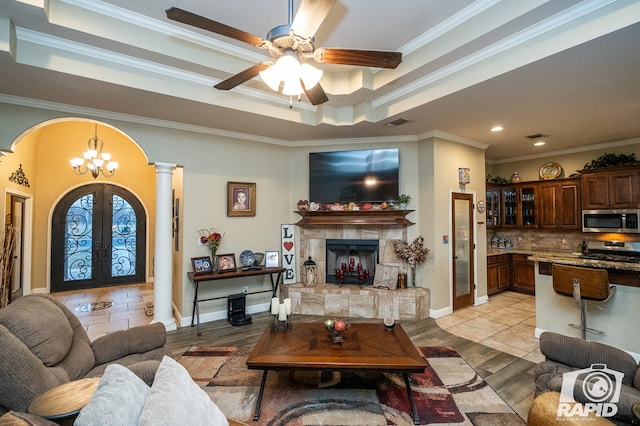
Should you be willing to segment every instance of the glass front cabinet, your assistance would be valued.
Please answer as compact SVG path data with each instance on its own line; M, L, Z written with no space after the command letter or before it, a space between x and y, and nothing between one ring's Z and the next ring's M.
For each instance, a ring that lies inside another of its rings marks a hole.
M501 198L500 196L501 192L499 188L495 188L488 186L486 190L486 223L488 228L495 228L501 226L501 220L500 216L501 212Z
M515 185L517 186L503 187L501 191L502 205L502 221L501 225L504 227L536 227L537 208L536 191L535 185Z

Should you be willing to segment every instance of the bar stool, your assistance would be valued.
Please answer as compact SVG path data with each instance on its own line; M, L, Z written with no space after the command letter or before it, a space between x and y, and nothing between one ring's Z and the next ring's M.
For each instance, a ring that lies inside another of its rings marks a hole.
M609 283L608 273L606 270L553 264L552 272L553 280L553 287L555 292L562 295L573 297L576 302L580 303L581 321L580 325L574 324L568 324L572 327L581 329L582 338L586 340L586 331L596 334L603 334L604 332L586 327L586 317L587 301L607 302L615 292L615 287Z

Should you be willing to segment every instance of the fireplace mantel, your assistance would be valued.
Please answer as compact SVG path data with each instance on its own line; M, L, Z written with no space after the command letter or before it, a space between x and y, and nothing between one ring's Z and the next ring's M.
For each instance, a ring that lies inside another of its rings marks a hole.
M314 225L410 225L414 224L406 218L407 214L415 210L408 210L386 209L387 210L333 211L294 211L303 218L295 224L299 226Z

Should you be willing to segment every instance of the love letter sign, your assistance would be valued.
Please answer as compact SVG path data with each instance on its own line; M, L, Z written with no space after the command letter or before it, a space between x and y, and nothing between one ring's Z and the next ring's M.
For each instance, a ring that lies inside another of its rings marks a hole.
M283 280L283 284L292 284L296 283L296 265L295 246L294 242L295 236L295 225L287 224L283 224L281 227L281 233L283 260L283 267L285 270Z

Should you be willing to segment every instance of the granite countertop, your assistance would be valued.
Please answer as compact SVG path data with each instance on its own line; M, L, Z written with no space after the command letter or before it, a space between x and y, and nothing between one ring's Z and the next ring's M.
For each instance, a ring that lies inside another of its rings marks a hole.
M587 259L581 259L579 253L560 252L533 250L511 249L487 249L487 256L492 256L512 253L529 255L528 259L534 261L555 263L576 266L590 267L594 268L613 269L627 271L635 271L640 272L640 263L616 262Z

